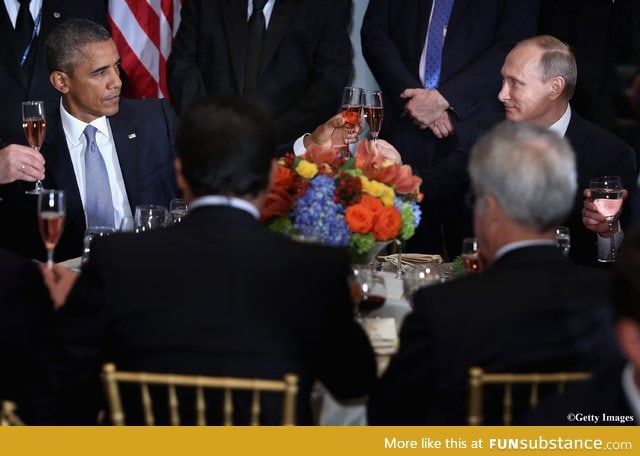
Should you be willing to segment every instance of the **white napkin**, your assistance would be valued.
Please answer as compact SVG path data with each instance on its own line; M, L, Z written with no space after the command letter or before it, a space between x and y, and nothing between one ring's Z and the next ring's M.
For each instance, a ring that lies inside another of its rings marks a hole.
M393 353L397 350L398 342L397 332L394 318L363 318L363 326L370 340L372 346L377 354L389 354Z
M439 264L443 261L441 256L436 254L432 255L428 254L404 253L401 256L401 267L402 271L405 271L430 264ZM398 254L394 254L392 255L382 256L378 257L378 261L383 261L392 265L397 269L398 259Z

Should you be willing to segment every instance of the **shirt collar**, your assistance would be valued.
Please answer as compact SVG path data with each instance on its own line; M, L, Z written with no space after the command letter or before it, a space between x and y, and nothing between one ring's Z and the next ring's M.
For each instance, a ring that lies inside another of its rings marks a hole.
M640 424L640 390L634 380L634 366L628 361L623 370L622 377L622 388L635 420L636 424Z
M494 262L501 258L507 253L514 250L527 247L536 246L555 246L556 244L554 240L544 239L533 239L529 240L526 240L509 243L503 246L497 250L495 255Z
M108 122L106 116L99 117L88 124L72 116L64 107L61 98L60 106L61 121L67 140L71 146L78 146L82 141L83 134L86 127L89 124L95 127L98 131L108 138L110 137Z
M562 137L564 137L566 133L571 117L571 109L569 103L563 115L553 124L548 129L557 133Z
M199 207L210 206L230 206L247 212L257 219L259 218L259 211L256 206L246 200L237 197L216 195L208 195L194 199L189 205L189 210Z

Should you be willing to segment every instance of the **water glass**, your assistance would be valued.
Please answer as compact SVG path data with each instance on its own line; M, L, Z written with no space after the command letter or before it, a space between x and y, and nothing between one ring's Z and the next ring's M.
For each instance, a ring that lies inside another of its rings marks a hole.
M173 224L181 222L184 217L188 214L188 206L186 200L182 198L176 198L171 200L170 204L169 215L170 213L169 223Z
M156 205L140 205L136 207L134 219L135 227L135 231L139 233L154 229L165 227L168 219L168 212L166 206Z
M437 266L429 266L422 268L415 268L405 272L403 277L404 293L406 299L412 304L413 297L416 291L423 287L440 283L441 281L441 276Z
M119 231L122 232L133 232L135 231L135 227L134 218L132 217L123 217L120 224Z
M464 270L465 275L469 275L478 272L479 268L478 257L478 247L477 238L473 237L463 238L462 249L462 253L461 255L463 260Z
M94 227L90 227L85 230L83 242L82 261L83 264L87 262L89 258L91 245L93 239L97 237L102 237L107 236L116 231L113 227L99 226Z
M556 231L555 238L557 247L560 248L564 257L567 257L569 254L571 244L570 239L570 232L568 227L564 226L557 226Z

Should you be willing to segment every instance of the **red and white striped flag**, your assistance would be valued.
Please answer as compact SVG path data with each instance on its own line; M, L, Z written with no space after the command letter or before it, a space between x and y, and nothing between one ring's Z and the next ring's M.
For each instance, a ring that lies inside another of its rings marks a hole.
M177 31L180 21L180 11L183 0L109 0L108 9L112 35L120 55L123 69L127 76L125 95L134 98L169 98L166 79L166 62L171 49L173 38Z

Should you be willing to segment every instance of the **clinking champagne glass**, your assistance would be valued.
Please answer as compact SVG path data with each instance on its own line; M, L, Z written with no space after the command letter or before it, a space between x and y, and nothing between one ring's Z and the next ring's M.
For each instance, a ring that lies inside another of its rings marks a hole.
M46 126L44 106L44 101L26 101L22 103L22 112L23 128L29 145L34 149L39 152L44 140ZM34 189L26 191L27 194L40 194L43 190L42 182L39 179L35 184Z
M616 176L606 176L593 179L590 182L591 199L597 208L598 212L605 217L609 228L610 246L610 252L606 257L597 259L601 262L616 262L616 257L614 235L614 221L615 217L621 209L623 201L622 199L623 189L621 178Z
M355 87L345 87L343 92L342 105L342 115L345 120L345 124L344 129L347 135L343 135L345 144L348 145L355 142L355 139L349 137L360 124L361 122L361 115L363 100L363 89Z
M39 228L47 253L47 266L52 269L53 265L54 250L60 238L64 228L64 222L66 210L66 205L64 191L60 190L49 190L43 189L38 195L38 220Z
M380 90L367 90L364 95L364 113L368 128L375 143L376 142L380 131L384 115L383 107L382 94Z

